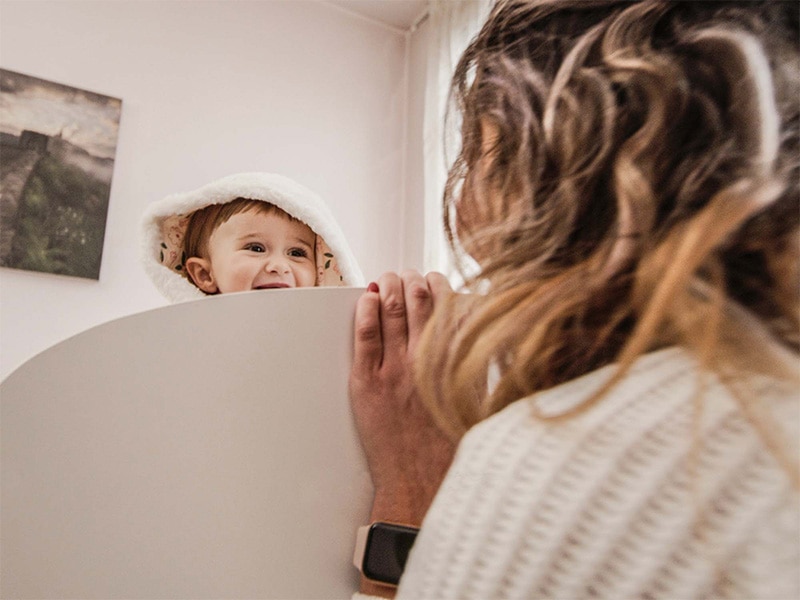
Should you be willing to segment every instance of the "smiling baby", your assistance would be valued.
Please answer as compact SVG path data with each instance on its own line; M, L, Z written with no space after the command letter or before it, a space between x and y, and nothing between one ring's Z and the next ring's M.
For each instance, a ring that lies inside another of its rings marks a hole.
M171 195L150 206L143 220L144 258L145 268L160 291L172 301L182 301L215 294L267 289L324 286L362 286L363 277L341 231L327 207L316 194L286 177L264 173L243 173L223 178L191 192Z

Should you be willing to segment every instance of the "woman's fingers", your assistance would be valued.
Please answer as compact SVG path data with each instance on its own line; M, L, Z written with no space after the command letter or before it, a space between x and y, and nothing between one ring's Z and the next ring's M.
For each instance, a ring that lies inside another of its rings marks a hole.
M392 364L401 364L405 359L408 340L408 330L407 313L402 281L399 275L395 273L389 272L384 274L379 278L378 282L381 305L380 315L381 325L381 334L383 342L383 361Z
M401 274L386 272L379 278L376 293L372 288L360 298L356 306L355 327L354 368L376 370L385 365L391 368L403 364L413 353L423 330L434 309L434 304L453 292L446 278L442 273L433 272L424 277L418 272L408 270Z
M383 358L383 345L380 314L381 302L379 294L375 292L369 291L361 296L357 302L354 321L355 332L354 341L354 352L353 375L359 377L366 373L374 373L379 369Z
M403 285L408 321L408 353L412 357L424 328L433 311L433 297L427 281L421 274L415 271L404 271L401 276Z
M426 276L426 280L433 297L434 304L438 304L440 300L445 298L453 293L453 289L445 275L439 272L429 272Z

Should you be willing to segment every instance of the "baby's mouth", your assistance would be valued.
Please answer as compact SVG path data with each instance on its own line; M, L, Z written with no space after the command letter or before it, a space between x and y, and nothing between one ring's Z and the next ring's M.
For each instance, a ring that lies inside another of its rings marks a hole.
M254 289L260 290L265 289L290 288L289 284L280 282L275 282L277 283L272 283L256 286Z

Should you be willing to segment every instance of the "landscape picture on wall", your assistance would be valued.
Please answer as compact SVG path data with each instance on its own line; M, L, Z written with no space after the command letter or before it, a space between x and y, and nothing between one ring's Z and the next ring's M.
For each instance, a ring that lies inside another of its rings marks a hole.
M101 260L122 103L119 99L6 70L0 68L0 266L4 267L94 279L99 279Z

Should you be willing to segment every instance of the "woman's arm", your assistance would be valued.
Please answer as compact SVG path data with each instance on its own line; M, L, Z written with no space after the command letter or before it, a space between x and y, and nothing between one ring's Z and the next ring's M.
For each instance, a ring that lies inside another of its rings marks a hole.
M412 366L419 338L437 300L452 292L445 276L433 272L424 277L416 272L407 271L401 275L386 273L357 302L355 321L354 361L350 376L350 398L356 424L365 453L375 491L370 521L387 521L419 527L453 458L454 445L434 424L427 410L421 403L412 377ZM361 592L390 597L394 596L394 588L380 585L362 578Z

